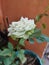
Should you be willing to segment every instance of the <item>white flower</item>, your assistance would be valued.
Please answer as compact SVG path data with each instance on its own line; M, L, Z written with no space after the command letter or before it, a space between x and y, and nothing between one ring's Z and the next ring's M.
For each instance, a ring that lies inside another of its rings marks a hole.
M12 36L13 35L17 38L22 38L26 39L33 33L36 26L33 19L28 20L28 18L25 18L21 17L20 21L18 21L12 22L9 26L8 31L8 33L9 31L8 36Z

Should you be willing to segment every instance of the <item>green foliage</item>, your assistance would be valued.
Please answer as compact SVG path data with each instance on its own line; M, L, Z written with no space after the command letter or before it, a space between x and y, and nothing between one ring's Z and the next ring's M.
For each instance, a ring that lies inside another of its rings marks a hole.
M36 16L35 21L35 22L39 22L39 21L43 16L43 14L40 14Z
M49 18L49 15L45 13L41 14L40 14L35 17L35 23L39 22L43 16L48 16Z
M45 30L46 26L43 22L42 26Z
M49 42L49 37L48 37L43 34L42 34L37 38L36 39L38 43L46 42Z
M14 49L12 44L9 42L8 45L8 47L12 52L13 50Z
M11 51L8 49L4 49L4 50L0 52L0 56L10 56Z
M29 38L30 45L31 44L35 43L33 42L35 41L31 38Z
M20 60L22 64L26 61L26 59L24 53L24 49L23 51L22 49L18 51L18 55L17 56Z
M28 40L29 40L30 44L33 44L34 42L34 38L36 38L40 37L41 33L41 30L36 28L34 31L34 33L30 36Z
M18 49L18 54L16 54L16 52L13 47L13 46L9 41L8 46L9 47L2 50L0 50L0 65L19 65L15 59L18 58L19 58L22 63L25 62L26 58L25 60L24 50L20 49L19 51Z
M36 41L39 43L45 42L49 42L49 37L45 36L47 35L42 34L41 30L36 28L34 32L29 38L28 41L29 39L30 44L33 43L34 43L34 38L36 38Z
M44 42L46 40L44 38L40 37L36 38L37 42L40 43Z
M4 65L11 65L15 59L16 57L16 53L17 52L13 51L13 47L11 43L8 43L8 48L5 49L0 51L0 60L1 58L0 62L4 63ZM3 65L3 64L2 63L2 65Z
M49 42L49 37L43 34L40 36L45 39L45 42Z
M41 34L41 30L37 28L33 31L35 32L28 38L35 38L40 36Z
M35 23L39 22L41 20L43 16L45 16L49 17L49 15L45 13L41 14L40 14L35 17ZM43 22L42 26L45 30L46 26Z
M19 43L21 46L25 46L24 41L25 43L25 39L20 39Z
M13 51L10 57L6 57L4 61L4 63L5 65L9 65L13 63L14 63L14 61L16 57L16 53Z

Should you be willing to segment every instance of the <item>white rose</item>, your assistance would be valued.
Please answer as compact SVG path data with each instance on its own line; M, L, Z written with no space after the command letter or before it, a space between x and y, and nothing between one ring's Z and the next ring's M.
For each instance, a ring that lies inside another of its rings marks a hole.
M25 18L21 17L20 21L14 22L13 21L11 25L10 23L10 27L8 29L8 33L9 31L8 36L12 36L13 35L17 38L23 38L27 39L28 38L30 34L32 34L36 26L34 23L34 20L32 19L28 20L28 18ZM29 33L29 34L28 35L28 33Z

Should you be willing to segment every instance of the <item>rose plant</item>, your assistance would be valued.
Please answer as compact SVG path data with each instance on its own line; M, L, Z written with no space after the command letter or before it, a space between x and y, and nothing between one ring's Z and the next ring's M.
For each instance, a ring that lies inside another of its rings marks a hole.
M19 65L19 62L14 60L16 60L16 57L19 58L20 62L23 64L26 62L27 59L26 58L24 54L24 49L23 50L21 46L25 46L25 44L24 44L25 40L28 40L31 44L34 43L34 37L38 43L45 42L46 41L46 42L49 42L49 37L48 37L41 32L41 29L38 28L36 27L37 25L36 24L43 16L49 16L48 15L44 13L44 14L41 14L37 16L36 17L35 19L29 19L26 17L24 18L22 16L19 21L15 21L11 23L9 26L9 28L8 28L8 36L11 37L12 39L17 41L17 44L15 48L14 49L11 43L8 43L8 48L5 48L4 50L0 50L0 57L1 59L0 59L0 65ZM42 25L45 28L45 24ZM15 50L17 50L15 51ZM17 51L17 53L16 52ZM17 53L19 53L17 54Z

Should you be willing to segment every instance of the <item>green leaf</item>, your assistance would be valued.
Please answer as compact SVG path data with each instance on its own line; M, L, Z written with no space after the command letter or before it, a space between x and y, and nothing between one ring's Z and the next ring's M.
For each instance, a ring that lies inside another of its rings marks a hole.
M42 26L45 30L46 26L43 22Z
M24 54L25 50L24 52L24 49L21 49L17 52Z
M0 62L1 62L6 58L4 56L0 56Z
M13 46L12 43L9 42L8 44L8 48L12 51L13 50Z
M25 39L20 39L19 43L21 46L25 46L24 41L25 43Z
M25 63L26 59L26 58L24 54L24 50L19 50L17 56L20 60L22 64Z
M45 39L40 37L35 39L38 41L36 42L41 43L45 41Z
M29 38L30 45L31 44L35 43L33 42L35 41L31 38Z
M9 49L4 49L0 54L0 56L10 56L11 52Z
M46 42L49 42L49 37L43 34L41 36L44 38Z
M35 29L34 33L29 37L31 38L35 38L40 36L41 34L41 30L39 29Z
M15 59L16 57L16 53L13 51L10 57L7 57L3 60L5 65L11 65Z
M40 34L42 35L36 38L37 42L41 43L44 42L49 42L49 37L48 37L43 34Z
M45 13L41 14L40 14L35 17L35 23L39 22L43 16L48 16L49 18L49 15Z
M38 22L43 16L43 14L40 14L35 17L35 22Z
M34 33L40 33L41 35L41 30L38 28L37 27L34 31Z
M4 59L4 64L6 65L10 65L11 63L11 61L9 57Z
M11 57L10 55L10 60L13 62L17 56L16 54L17 53L13 51Z

